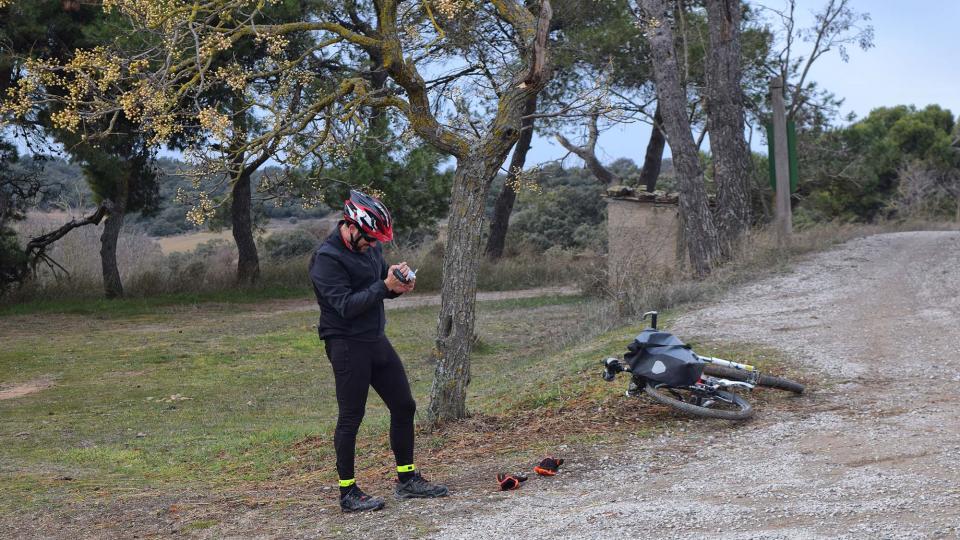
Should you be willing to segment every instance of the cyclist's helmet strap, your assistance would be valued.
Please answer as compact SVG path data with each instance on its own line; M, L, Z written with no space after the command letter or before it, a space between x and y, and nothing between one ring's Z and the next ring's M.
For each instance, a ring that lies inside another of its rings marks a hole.
M376 198L356 190L351 190L349 199L344 202L344 221L356 225L363 235L381 242L390 242L393 236L391 215L381 201Z

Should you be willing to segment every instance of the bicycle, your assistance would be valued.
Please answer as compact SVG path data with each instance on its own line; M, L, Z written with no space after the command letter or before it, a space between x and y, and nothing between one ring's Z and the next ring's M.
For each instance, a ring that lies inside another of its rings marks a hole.
M750 403L733 391L738 390L751 390L758 386L775 388L801 394L804 390L804 385L788 379L762 374L756 367L719 358L699 355L674 335L657 329L657 311L643 313L641 321L651 317L651 327L643 330L628 347L628 352L623 359L611 357L604 360L603 378L608 382L614 380L617 373L630 372L631 378L626 394L630 396L638 396L641 389L654 400L692 415L731 420L745 420L753 416L753 409Z

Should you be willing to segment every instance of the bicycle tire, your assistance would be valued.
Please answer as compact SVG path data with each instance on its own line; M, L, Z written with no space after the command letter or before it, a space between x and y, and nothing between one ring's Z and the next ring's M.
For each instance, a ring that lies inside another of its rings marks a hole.
M803 384L785 378L761 374L756 384L760 386L789 391L797 394L801 394L806 390ZM732 368L711 364L704 365L704 373L712 376L741 381L750 381L750 373Z
M735 394L723 391L717 391L718 396L730 401L739 409L734 410L716 409L701 406L678 399L673 395L665 393L648 381L644 391L653 399L658 402L695 416L738 421L747 420L753 416L753 409L749 402Z

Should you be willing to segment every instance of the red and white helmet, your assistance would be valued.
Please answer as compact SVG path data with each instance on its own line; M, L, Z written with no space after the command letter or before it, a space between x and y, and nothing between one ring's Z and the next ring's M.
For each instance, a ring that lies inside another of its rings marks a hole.
M350 190L350 198L345 201L343 219L347 222L356 225L364 235L375 239L381 242L388 242L392 240L393 235L391 215L385 206L376 198L356 190Z

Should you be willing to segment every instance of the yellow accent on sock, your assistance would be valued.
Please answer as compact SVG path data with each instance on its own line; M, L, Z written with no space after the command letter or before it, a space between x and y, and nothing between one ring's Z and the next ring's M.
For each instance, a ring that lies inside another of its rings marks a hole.
M412 472L416 469L414 464L411 464L407 465L397 466L397 472L403 473L406 472Z
M343 479L339 480L339 487L348 487L353 485L356 483L355 479L341 480Z

